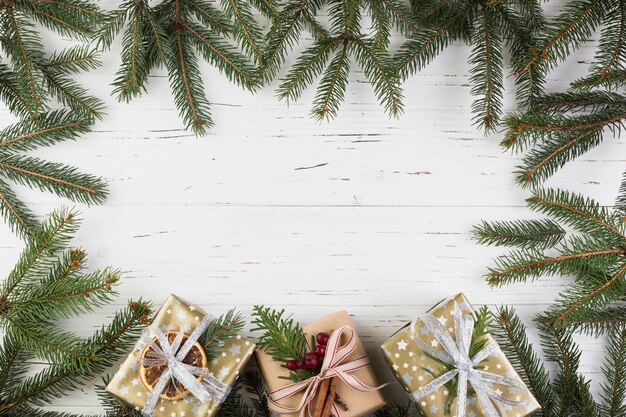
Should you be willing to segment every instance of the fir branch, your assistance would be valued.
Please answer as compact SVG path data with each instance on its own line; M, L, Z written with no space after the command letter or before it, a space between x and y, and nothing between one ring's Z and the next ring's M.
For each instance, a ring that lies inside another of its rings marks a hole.
M55 259L53 253L65 250L72 234L76 232L79 222L76 217L76 213L65 210L60 210L52 213L49 220L42 225L28 242L15 267L10 273L0 288L0 300L6 302L17 287L21 285L28 285L32 279L37 279L44 275L54 263Z
M35 32L33 24L17 13L12 4L4 7L5 18L1 20L4 23L5 41L3 46L11 58L16 75L20 81L24 86L22 93L28 100L31 104L33 111L38 112L41 108L43 99L41 95L41 77L37 69L43 62L43 47L39 35Z
M581 87L602 86L612 72L616 70L623 70L626 63L626 2L623 0L619 0L609 3L606 12L605 20L606 24L602 31L599 44L593 62L590 75L573 83L574 86Z
M102 120L102 114L104 107L104 103L99 99L89 94L87 90L69 79L60 76L48 70L43 70L43 75L46 83L47 89L51 96L56 97L60 103L73 110L74 113L88 120L91 120L96 118Z
M413 402L407 402L403 403L392 403L388 404L384 407L375 413L375 417L416 417L422 415L418 411Z
M77 169L60 163L47 162L33 157L10 155L2 155L0 162L0 175L18 183L42 190L52 192L60 196L79 202L87 204L100 204L104 202L107 192L107 186L101 178L90 175L79 173Z
M537 323L540 331L540 335L546 359L557 364L559 371L553 385L560 406L558 411L560 415L567 415L571 413L575 413L575 407L576 399L580 392L580 380L578 372L580 361L581 352L579 348L573 341L571 332L563 329L557 329L546 323L539 317Z
M616 223L614 218L607 209L601 206L593 200L582 195L568 192L556 189L539 189L534 192L534 195L527 200L528 205L532 210L549 216L555 219L563 222L575 228L582 233L594 234L598 234L607 239L617 239L621 241L625 239L622 225Z
M251 405L258 417L269 417L270 413L267 401L267 389L262 376L259 372L253 371L247 371L242 378L242 382L246 392L249 396Z
M194 53L190 49L187 43L188 35L180 26L176 28L171 47L175 52L177 60L168 62L168 67L170 75L170 83L175 95L175 102L178 109L179 113L187 127L197 134L202 134L206 132L206 128L212 126L213 122L210 113L209 104L204 94L204 88L200 77L197 59ZM177 10L179 8L177 0Z
M555 407L555 395L550 384L550 376L542 364L539 357L528 340L525 327L512 308L506 307L499 307L494 314L494 320L490 328L494 337L522 380L542 407L542 414L546 416L553 415Z
M236 41L242 46L243 50L257 62L261 62L264 60L263 51L264 47L262 43L263 36L260 29L254 19L250 5L246 1L238 0L222 0L221 4L226 13L233 18L232 33Z
M592 336L596 338L612 329L621 327L626 325L626 307L619 305L612 305L611 307L599 309L589 309L581 313L578 318L572 318L567 322L572 330L578 332Z
M208 327L199 339L199 343L203 346L209 360L209 361L213 359L227 340L233 339L236 335L242 331L245 324L245 320L241 314L232 309L218 318L212 321Z
M523 164L518 166L515 172L516 176L516 183L523 187L531 187L536 186L549 178L568 162L580 156L601 143L603 138L601 129L597 128L587 130L576 131L563 135L545 140L540 144L527 153L523 160Z
M598 110L602 110L612 106L626 106L626 97L617 93L602 91L594 91L590 92L568 92L547 94L539 98L537 102L537 111L546 112L557 114L563 112L592 112Z
M576 0L567 4L560 15L547 24L542 47L530 61L522 68L521 72L528 70L531 66L540 64L550 69L566 58L572 51L576 49L587 39L603 20L606 10L602 1L598 0Z
M465 31L464 19L466 19L469 11L474 6L472 2L454 2L451 7L445 7L443 16L438 16L433 22L423 26L423 27L408 38L407 42L403 44L395 58L397 63L396 67L400 77L404 79L425 67L436 56L444 49L454 41L460 38L464 35Z
M557 223L549 219L543 219L539 220L523 220L492 222L487 222L483 221L480 225L474 226L473 236L480 244L498 246L516 246L520 247L529 246L539 249L547 249L553 247L557 244L562 241L566 233L564 229Z
M17 233L22 238L33 235L38 225L37 219L27 206L19 199L6 182L0 180L0 213L5 221L7 222L12 231Z
M352 43L355 49L355 55L358 62L374 89L376 95L388 114L397 118L403 112L402 99L402 94L398 78L392 70L393 67L391 58L373 42L356 39Z
M144 11L148 6L146 1L142 0L138 0L130 3L127 12L129 19L129 29L125 32L122 42L122 63L120 68L117 73L117 77L113 83L114 88L113 93L117 96L119 101L128 101L143 91L145 79L147 78L148 68L144 59L145 55L144 28L145 15Z
M609 340L607 344L607 357L602 369L605 378L605 382L601 384L601 397L604 403L600 407L602 415L614 417L626 414L626 404L624 400L626 397L626 327L622 326L617 326L609 334Z
M610 303L623 297L623 288L626 283L623 278L626 271L626 263L611 275L607 277L604 273L600 274L586 274L585 283L576 283L562 293L560 298L547 314L555 318L554 322L558 325L563 326L568 326L570 321L571 316L583 318L587 315L588 311L607 307Z
M313 105L312 114L316 119L321 120L330 118L334 118L337 114L340 104L343 100L348 82L349 71L348 42L344 41L341 45L337 54L331 61L322 78L316 93Z
M281 362L285 362L290 359L299 359L305 356L306 350L306 338L299 324L290 317L285 317L285 310L274 310L267 307L256 305L253 309L252 331L259 331L263 334L258 338L257 345L270 355L276 361Z
M305 89L324 69L330 55L338 45L337 41L333 39L329 39L318 42L314 45L306 50L297 58L296 62L289 72L282 81L277 90L279 98L285 99L289 101L296 101L301 95Z
M497 125L502 112L503 84L502 40L500 34L501 21L498 14L493 12L489 5L482 5L480 11L481 17L478 21L473 34L473 49L469 61L472 66L470 72L471 94L479 97L471 106L476 115L474 121L479 127L489 131L493 130Z

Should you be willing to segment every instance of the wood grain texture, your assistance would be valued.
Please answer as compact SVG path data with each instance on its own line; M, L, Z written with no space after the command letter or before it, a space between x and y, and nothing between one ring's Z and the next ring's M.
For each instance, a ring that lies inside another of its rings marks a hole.
M502 250L480 247L470 239L469 231L478 220L532 217L522 202L529 192L516 187L512 173L519 159L499 149L500 135L485 136L471 125L466 45L453 44L429 67L405 83L406 112L399 120L387 120L361 73L355 71L337 120L319 125L308 116L313 93L310 89L299 103L288 106L277 101L270 86L253 96L228 83L216 70L203 65L208 96L212 102L216 126L206 138L198 139L182 129L164 73L151 75L147 94L127 105L108 96L119 60L119 42L103 58L103 67L77 79L107 101L107 115L80 141L38 150L36 154L77 165L85 171L106 177L112 192L107 206L80 208L86 221L74 243L88 250L91 268L113 265L125 271L118 301L86 319L64 324L80 332L90 332L128 299L142 295L158 304L172 291L201 305L215 315L234 305L248 315L254 303L287 307L302 322L342 308L352 314L381 379L392 378L377 348L388 335L442 298L463 290L475 305L508 303L516 307L526 322L551 302L566 283L563 279L539 279L535 283L492 290L482 280L486 268ZM603 145L568 165L547 183L590 195L604 204L612 204L624 166L624 139L608 137ZM549 76L548 87L556 91L584 72L594 52L592 40ZM583 370L593 377L595 386L601 382L599 367L605 340L582 338ZM13 265L24 244L0 224L0 273L3 277ZM57 403L57 408L69 411L98 412L98 404L91 385ZM17 187L18 194L33 204L40 216L67 202L39 192ZM405 398L398 384L388 390L390 400ZM0 109L0 127L14 120L5 109ZM548 15L557 12L563 1L546 4ZM72 41L51 37L52 46L62 47ZM509 110L515 109L510 88L504 100ZM105 0L102 7L114 6L117 1Z

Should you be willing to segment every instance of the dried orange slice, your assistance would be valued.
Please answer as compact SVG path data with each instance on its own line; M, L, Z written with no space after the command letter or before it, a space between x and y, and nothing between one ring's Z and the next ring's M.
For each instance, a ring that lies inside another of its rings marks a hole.
M168 367L164 366L144 366L143 363L140 367L140 374L143 384L152 392L158 380ZM200 343L195 342L190 350L182 362L189 365L203 368L207 367L207 358L205 352ZM182 385L177 382L170 381L166 386L159 398L167 400L177 400L182 399L182 395L188 392ZM169 331L164 333L171 344L173 342L178 332L176 331ZM154 351L148 343L141 353L141 358L149 358L147 353ZM182 347L189 338L185 335L180 345ZM160 348L160 344L156 337L152 341ZM198 376L197 379L201 380L203 376Z

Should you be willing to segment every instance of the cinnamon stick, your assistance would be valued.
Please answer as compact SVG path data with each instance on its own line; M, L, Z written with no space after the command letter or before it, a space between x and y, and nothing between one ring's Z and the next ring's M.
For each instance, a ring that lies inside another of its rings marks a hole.
M330 417L332 412L333 406L335 400L337 384L337 377L332 377L334 378L330 378L330 384L328 392L321 417Z
M328 393L330 383L330 379L324 379L321 383L318 392L313 413L313 417L321 417L324 407Z

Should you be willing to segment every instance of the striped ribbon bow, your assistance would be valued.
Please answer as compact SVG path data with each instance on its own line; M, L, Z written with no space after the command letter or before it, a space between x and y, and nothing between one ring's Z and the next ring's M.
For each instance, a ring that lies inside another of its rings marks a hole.
M205 403L211 400L215 400L221 404L230 393L231 387L215 377L207 368L197 367L183 363L183 361L196 342L211 322L212 318L206 315L181 347L184 334L181 328L171 344L168 337L155 325L149 326L135 345L139 350L143 350L149 344L152 350L145 358L140 359L140 363L146 366L166 366L167 368L160 376L152 391L148 395L147 401L142 410L142 416L150 417L154 415L155 408L160 396L170 381L177 382L192 394L194 401ZM154 340L154 336L159 341L158 346ZM197 376L203 376L200 381Z
M487 417L501 417L493 402L514 406L522 405L522 401L512 400L501 395L500 391L496 391L491 387L494 383L510 388L514 388L527 391L526 387L521 383L513 379L481 370L475 369L482 361L496 352L499 348L495 342L490 343L478 352L470 359L469 355L475 323L473 315L464 315L459 308L455 306L454 317L455 333L454 331L455 341L445 327L433 315L426 315L420 318L426 327L445 350L440 351L431 349L425 342L421 340L416 331L417 319L412 323L412 337L425 353L449 365L453 368L412 393L415 402L435 391L457 376L457 400L456 417L465 417L468 392L468 383L472 386L482 410Z
M269 393L269 407L271 411L281 414L290 414L299 413L299 417L311 416L311 407L322 380L337 377L351 388L364 392L371 392L379 389L388 384L377 387L368 386L356 377L352 373L369 365L370 362L366 354L344 363L357 347L357 337L354 329L348 326L342 326L331 334L326 347L326 352L320 373L304 381L290 384ZM279 402L299 393L304 390L303 396L297 406L293 407L282 406ZM333 403L333 416L341 417L341 413L336 403ZM341 339L345 333L349 338L343 345Z

